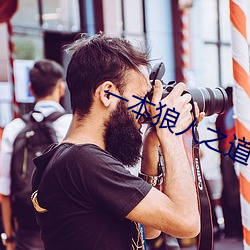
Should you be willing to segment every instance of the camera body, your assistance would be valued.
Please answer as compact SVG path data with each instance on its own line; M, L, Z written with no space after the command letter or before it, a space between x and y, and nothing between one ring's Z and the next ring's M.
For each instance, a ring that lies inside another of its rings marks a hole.
M196 102L199 108L200 112L205 112L205 115L208 116L215 114L222 114L227 110L228 106L228 97L226 92L222 87L218 87L214 89L208 88L188 88L182 93L189 93L192 97L193 101ZM147 94L149 99L151 102L154 89L155 80L161 80L163 85L163 90L162 99L168 95L172 90L176 84L176 82L172 81L166 84L160 79L162 79L165 72L165 67L163 62L162 62L155 65L152 70L150 74L150 81L152 85L152 90Z

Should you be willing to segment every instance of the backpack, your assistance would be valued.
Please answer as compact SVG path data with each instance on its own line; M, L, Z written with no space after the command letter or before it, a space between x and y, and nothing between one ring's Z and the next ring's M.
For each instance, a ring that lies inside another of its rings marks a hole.
M45 149L50 145L58 142L55 130L51 124L60 117L66 113L55 112L46 117L43 116L41 112L33 111L25 115L21 118L25 123L25 127L17 136L14 142L11 163L11 192L12 210L13 216L17 223L19 228L31 230L35 230L40 229L36 221L35 212L31 200L31 196L32 190L31 181L34 168L33 158L34 158L42 154Z

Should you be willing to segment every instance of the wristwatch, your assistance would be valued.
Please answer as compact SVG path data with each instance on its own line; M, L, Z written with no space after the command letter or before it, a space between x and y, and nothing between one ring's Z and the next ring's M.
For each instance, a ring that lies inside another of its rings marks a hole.
M161 172L159 175L155 176L147 175L140 172L138 176L150 184L150 185L154 186L161 185L163 182L163 175Z
M1 233L1 235L2 243L5 247L7 243L14 243L15 241L15 236L13 235L9 237L6 237L8 236L4 233Z

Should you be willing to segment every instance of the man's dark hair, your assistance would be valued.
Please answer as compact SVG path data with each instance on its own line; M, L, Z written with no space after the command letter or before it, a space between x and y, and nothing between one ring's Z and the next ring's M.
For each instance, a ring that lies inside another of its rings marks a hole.
M41 98L45 97L51 94L53 91L58 82L58 81L63 79L64 71L63 67L59 64L52 60L44 59L36 62L29 72L29 75L32 88L33 91L35 96Z
M74 43L67 47L66 51L73 53L70 62L68 66L66 79L70 93L72 110L82 116L84 116L89 113L91 107L93 102L93 95L96 89L105 81L110 81L114 83L122 95L125 85L124 78L127 70L133 69L139 72L138 66L149 66L148 57L148 52L137 49L129 42L122 38L106 36L102 33L91 36L86 34L82 34L80 39L74 42Z

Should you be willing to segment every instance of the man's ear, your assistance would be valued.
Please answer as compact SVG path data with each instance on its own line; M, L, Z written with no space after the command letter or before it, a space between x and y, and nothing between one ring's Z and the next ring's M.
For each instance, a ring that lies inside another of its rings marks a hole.
M34 92L32 88L31 83L29 83L29 91L33 97L34 95L35 97Z
M99 98L101 102L102 102L105 107L109 107L113 98L112 98L113 96L109 93L114 93L115 90L117 93L117 90L115 86L112 82L108 81L106 81L100 85L97 89L96 91L96 95L99 95Z
M66 87L66 83L63 81L61 81L58 83L59 93L60 98L64 96L65 94Z

